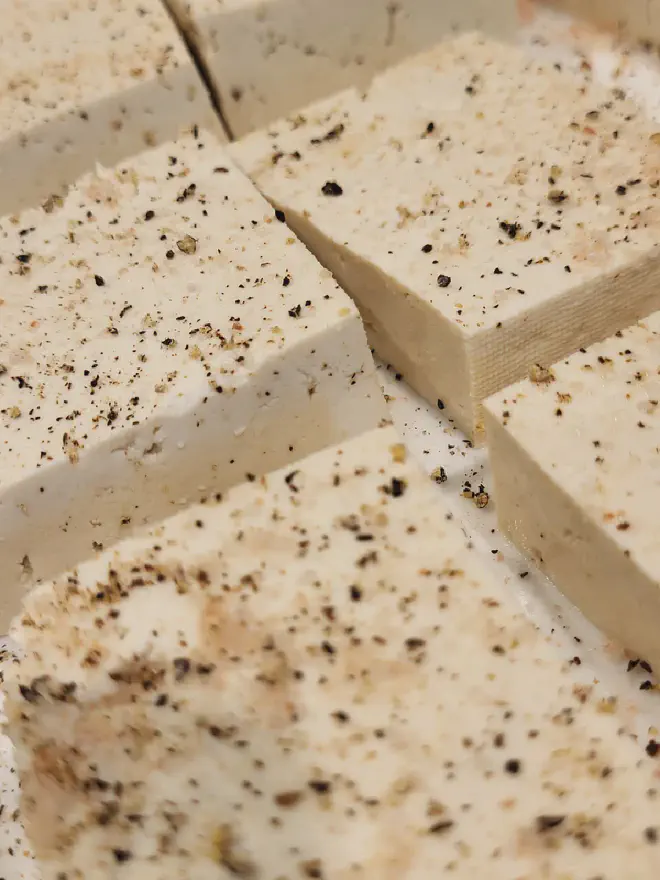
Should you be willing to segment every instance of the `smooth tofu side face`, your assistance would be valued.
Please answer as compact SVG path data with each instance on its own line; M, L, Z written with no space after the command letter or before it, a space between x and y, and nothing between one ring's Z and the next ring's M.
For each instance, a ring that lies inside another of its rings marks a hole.
M136 529L185 505L377 425L387 414L362 326L355 307L232 163L211 135L201 133L143 154L119 167L83 178L61 207L50 212L28 210L17 221L2 220L2 325L0 331L0 421L0 560L6 575L1 605L5 618L16 611L25 581L52 576Z
M127 878L217 877L218 867L242 876L340 876L358 864L365 877L435 878L439 866L450 865L462 876L530 876L542 866L548 876L597 876L609 870L651 877L657 854L645 833L653 815L654 765L589 688L576 690L569 668L524 617L496 567L485 571L426 476L410 460L394 429L377 430L230 492L223 502L189 510L31 593L15 632L26 658L6 673L9 724L22 776L23 811L45 880L76 869L86 876L104 876L118 865Z
M657 462L660 434L657 412L660 341L660 317L657 313L645 321L546 370L494 396L486 403L486 426L497 497L498 522L505 533L540 566L593 623L627 649L656 666L660 661L657 633L660 622L660 595L657 582L658 556L655 517L660 491Z
M478 28L494 35L509 37L515 33L517 12L514 0L468 0L462 3L439 3L435 0L402 0L394 5L388 0L332 0L269 0L262 2L243 0L221 4L204 0L175 0L174 7L206 61L223 103L225 114L237 138L349 86L365 87L380 70L429 47L452 33Z
M97 162L109 167L148 147L174 140L185 130L197 126L220 131L203 84L189 58L184 45L160 0L132 3L73 4L67 0L22 0L6 4L0 41L0 118L3 132L0 141L0 215L16 213L62 193L82 175L94 169Z
M285 216L287 223L344 289L354 296L371 345L385 363L393 365L421 395L442 410L448 409L459 425L469 432L475 420L470 391L469 367L464 342L459 331L438 322L436 314L429 304L408 294L406 287L374 266L338 240L328 242L306 216L288 208L288 203L275 201ZM449 373L452 377L451 388L443 381ZM438 393L439 388L444 388L442 398Z
M448 399L461 426L471 434L479 431L483 398L525 374L537 361L550 362L652 311L657 305L657 182L660 171L660 150L639 111L622 96L533 63L520 50L468 35L379 76L365 96L349 90L232 145L233 154L268 197L282 207L318 256L342 281L370 321L373 314L394 344L401 331L397 301L403 292L407 312L416 304L416 326L411 335L435 334L437 352L406 343L415 365L394 363L429 400ZM341 249L353 255L349 267ZM421 383L434 376L431 390ZM433 363L451 350L445 363Z

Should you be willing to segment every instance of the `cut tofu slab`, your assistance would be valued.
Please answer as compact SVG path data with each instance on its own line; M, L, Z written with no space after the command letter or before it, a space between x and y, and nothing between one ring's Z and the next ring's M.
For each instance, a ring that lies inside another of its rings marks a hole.
M182 129L195 125L216 126L215 117L205 89L194 68L184 44L160 0L1 0L2 31L0 37L0 214L9 214L38 204L93 169L97 161L110 166L141 150L174 139Z
M167 0L203 60L220 97L229 127L238 137L339 90L356 85L364 87L377 72L409 55L427 49L439 40L457 30L483 29L496 35L514 36L517 20L515 0L467 0L461 3L439 3L435 0L331 0Z
M623 731L614 703L576 684L565 664L526 619L495 567L486 572L427 477L410 461L393 428L377 430L229 493L223 502L191 509L31 593L15 631L26 657L6 675L9 725L22 778L23 814L46 880L62 877L195 878L239 877L366 878L425 880L449 872L463 878L654 878L658 863L658 763Z
M378 354L397 368L420 394L452 413L460 427L479 439L483 398L525 375L532 364L551 362L652 312L660 303L659 207L660 137L648 129L641 112L617 91L605 90L528 59L520 50L469 34L382 74L364 96L350 90L231 146L236 158L358 304Z
M502 529L539 564L591 620L635 654L660 668L660 554L655 517L660 501L660 312L646 320L548 369L534 369L532 378L512 386L486 403L487 431L495 481L498 518Z
M201 133L144 153L125 164L83 178L58 211L32 210L0 223L0 563L3 576L0 626L6 625L21 596L20 580L53 576L148 521L171 514L175 508L380 424L387 412L359 314L347 296L290 231L209 134Z

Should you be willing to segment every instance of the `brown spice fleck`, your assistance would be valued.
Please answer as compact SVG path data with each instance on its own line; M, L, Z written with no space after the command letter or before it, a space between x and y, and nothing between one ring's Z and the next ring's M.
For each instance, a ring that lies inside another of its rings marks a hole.
M183 238L177 241L177 246L180 251L188 255L196 254L197 246L197 240L188 234L186 234Z

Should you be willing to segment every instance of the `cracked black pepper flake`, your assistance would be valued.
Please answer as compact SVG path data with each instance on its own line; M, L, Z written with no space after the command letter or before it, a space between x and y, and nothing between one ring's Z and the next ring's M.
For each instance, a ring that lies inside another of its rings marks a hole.
M277 209L275 211L275 216L278 221L284 223L286 219L286 217L284 211Z
M507 773L511 775L516 775L521 772L522 766L520 760L516 759L510 759L505 762L504 768Z
M343 195L343 190L341 186L335 181L327 181L323 186L321 191L325 195L331 197L337 197Z
M443 834L449 831L455 826L455 822L452 820L446 819L448 820L442 820L435 823L428 828L428 833L436 835Z
M445 409L445 405L442 399L438 399L437 402L437 406L439 410L443 410Z
M19 688L20 692L24 700L30 703L35 703L40 699L40 695L37 690L32 687L20 684Z
M510 239L515 239L518 233L522 228L520 224L516 222L511 222L501 221L499 224L499 228L507 234Z
M149 221L153 219L155 217L155 213L153 210L149 210L145 212L144 219L145 221Z
M286 475L284 479L286 484L289 488L291 492L295 493L299 493L299 489L294 482L295 478L299 472L298 470L295 470Z
M114 859L118 863L123 863L127 862L131 860L133 856L131 851L124 849L116 848L112 850Z
M544 833L556 828L563 824L566 817L563 815L541 815L536 818L536 830L540 833Z
M622 185L618 185L615 191L617 195L622 196L626 194L627 190L626 186Z
M645 748L646 753L651 757L656 757L660 751L660 744L654 739L650 739Z
M451 283L451 277L444 274L440 274L437 278L437 283L439 287L443 288L447 288Z
M557 189L552 189L548 192L547 199L554 204L560 204L569 198L568 194L565 191Z
M361 588L355 585L351 585L349 588L349 592L351 600L355 602L361 601L363 594L363 592Z
M299 318L301 313L302 306L298 303L297 305L288 310L288 315L292 318Z
M432 245L430 244L424 244L421 249L423 253L430 253L432 250Z
M394 498L398 498L402 496L406 490L407 484L405 480L393 477L389 486L384 487L385 492Z
M331 784L329 781L321 780L311 780L308 784L311 790L318 794L326 794L330 792L331 788Z
M96 286L101 287L105 286L105 279L100 275L95 273L94 277L96 285Z
M345 127L343 123L338 123L325 134L321 137L315 137L310 140L310 145L318 145L324 142L333 141L338 139L344 131Z
M298 805L304 798L304 793L301 791L288 791L279 793L274 796L274 801L279 808L290 809Z
M188 674L190 672L191 664L189 659L184 657L178 657L173 660L173 664L175 669L175 681L182 681Z
M323 880L324 875L321 861L318 859L311 859L300 863L299 868L302 876L310 878L313 880Z

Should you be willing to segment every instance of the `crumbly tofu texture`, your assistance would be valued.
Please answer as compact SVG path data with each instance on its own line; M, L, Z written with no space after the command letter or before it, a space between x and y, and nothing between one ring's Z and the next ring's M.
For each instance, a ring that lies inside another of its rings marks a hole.
M220 96L229 125L237 138L304 106L350 86L364 87L376 73L412 54L429 48L436 42L454 32L479 28L494 34L513 36L518 21L515 0L466 0L460 3L439 3L435 0L358 0L220 0L168 0L206 64Z
M660 302L658 232L660 225L658 194L660 146L637 109L617 91L607 91L531 60L521 50L468 34L381 75L364 96L351 90L233 145L233 154L270 200L286 212L286 219L358 303L374 346L427 400L449 408L459 425L471 435L480 435L482 399L525 375L533 363L547 364L652 312Z
M97 161L110 166L145 148L174 139L184 127L216 125L210 102L180 36L160 0L31 0L2 0L0 44L0 215L35 206L95 167Z
M394 430L386 427L230 492L222 504L201 506L170 519L148 536L130 541L31 593L15 632L26 658L7 673L8 717L22 779L23 814L45 879L120 876L129 880L214 880L218 877L346 877L431 879L441 872L487 878L652 877L657 866L657 766L619 725L613 703L576 684L565 664L525 618L498 571L484 569L427 477L410 461Z
M658 584L660 553L657 537L656 512L660 504L660 367L660 312L536 376L536 382L524 381L491 398L486 405L487 432L494 474L499 522L504 531L538 563L594 623L637 655L660 667L660 590Z
M232 162L212 136L203 132L142 154L123 165L83 178L58 211L33 210L0 223L0 566L3 574L0 627L18 610L20 579L51 577L149 521L169 515L183 505L378 425L387 412L357 309Z

